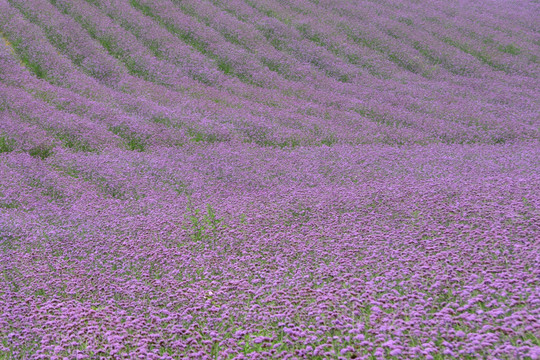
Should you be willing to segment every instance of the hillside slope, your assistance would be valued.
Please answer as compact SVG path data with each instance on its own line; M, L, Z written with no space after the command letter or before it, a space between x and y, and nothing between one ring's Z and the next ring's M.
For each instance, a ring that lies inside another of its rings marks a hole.
M40 358L245 359L288 358L424 359L461 358L540 358L540 226L540 5L533 1L438 1L228 0L0 0L0 359Z

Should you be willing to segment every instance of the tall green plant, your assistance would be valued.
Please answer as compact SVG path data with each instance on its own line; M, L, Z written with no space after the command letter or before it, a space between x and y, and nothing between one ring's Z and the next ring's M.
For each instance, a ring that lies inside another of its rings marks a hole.
M213 207L208 203L206 207L206 211L196 208L193 204L191 197L188 196L188 203L186 207L186 212L184 216L187 223L183 228L190 231L190 238L198 242L211 242L215 247L217 234L223 220L218 217Z

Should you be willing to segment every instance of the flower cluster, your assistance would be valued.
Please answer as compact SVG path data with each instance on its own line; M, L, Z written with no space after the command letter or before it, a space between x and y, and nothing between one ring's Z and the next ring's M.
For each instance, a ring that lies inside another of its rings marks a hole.
M540 358L540 176L538 60L537 7L533 2L415 2L300 0L185 0L0 0L0 359L184 359L343 359Z

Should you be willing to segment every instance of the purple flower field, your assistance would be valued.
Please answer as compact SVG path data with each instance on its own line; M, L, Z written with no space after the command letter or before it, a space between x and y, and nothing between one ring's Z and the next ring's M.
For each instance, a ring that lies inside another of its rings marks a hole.
M537 1L299 0L0 0L0 359L540 359L540 5Z

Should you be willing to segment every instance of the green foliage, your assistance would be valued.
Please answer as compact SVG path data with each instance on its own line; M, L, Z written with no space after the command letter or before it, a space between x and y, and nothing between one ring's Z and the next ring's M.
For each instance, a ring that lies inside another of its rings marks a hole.
M299 146L300 146L300 142L298 139L291 137L292 138L288 138L281 141L271 142L270 144L266 144L275 147L282 148L280 149L289 148L295 148Z
M214 143L220 141L220 138L215 134L199 130L193 127L187 126L186 125L186 130L188 134L191 138L191 141L196 142L201 142Z
M91 37L99 41L101 45L109 54L123 63L126 67L129 74L143 78L146 80L152 80L147 69L134 58L127 55L125 50L118 44L117 40L110 35L99 35L95 27L91 24L87 22L80 16L75 16L76 20L86 29ZM159 44L154 43L148 46L154 53L158 52L158 48ZM80 66L80 61L73 60L75 63L79 62Z
M0 136L0 153L7 153L13 151L15 148L15 141L5 136Z
M144 4L141 4L139 1L135 0L130 0L130 5L136 9L142 12L144 15L152 17L153 15L153 13L151 9L148 5Z
M246 224L247 222L247 218L246 214L242 213L240 216L240 223L242 224Z
M390 116L385 114L381 114L377 112L372 109L366 108L360 107L362 108L357 108L351 109L361 115L373 121L387 126L396 127L400 125L407 126L407 124L403 123L398 120L393 118Z
M42 65L31 58L29 56L25 49L23 48L21 39L16 39L12 44L15 51L18 55L20 60L26 68L32 72L37 77L41 79L47 79L47 71Z
M204 54L209 54L208 48L208 44L194 36L193 32L183 30L178 28L171 24L167 24L167 29L176 34L187 44L191 46L200 52Z
M212 85L213 83L213 81L209 79L207 75L205 74L201 74L193 72L190 72L191 77L195 80L207 85Z
M218 65L218 69L227 75L233 74L233 68L231 64L227 61L223 59L218 59L217 63Z
M312 215L312 209L303 205L301 205L296 209L289 209L288 211L290 214L290 218L285 220L285 224L289 226L295 223L305 223L309 221L311 219Z
M95 36L105 50L110 54L116 58L119 59L124 55L124 51L123 50L111 36L103 36L101 37Z
M64 173L74 178L79 178L79 174L82 172L76 168L72 166L66 166L63 170Z
M334 135L333 135L329 135L331 136L327 136L321 140L321 144L324 145L331 146L339 141L338 140Z
M346 54L346 56L345 56L348 62L355 65L359 65L361 64L360 57L359 58L358 54Z
M152 122L164 125L168 127L179 128L185 128L187 135L191 136L190 140L194 142L202 142L213 143L217 142L222 141L218 135L208 132L186 124L180 121L171 119L167 117L161 116L153 116L151 119ZM219 101L214 100L215 102L219 103Z
M140 77L146 80L152 80L152 78L149 73L147 69L142 65L136 61L133 57L128 57L123 61L127 69L129 74L131 75Z
M435 17L424 17L423 21L424 20L432 23L436 23L438 24L442 22L437 18Z
M191 197L188 196L188 204L186 208L186 213L184 216L187 223L184 227L184 229L189 230L191 239L198 242L213 240L214 246L216 239L218 230L220 229L223 219L218 218L213 207L208 203L206 207L206 212L194 207L192 203Z
M147 146L147 142L136 133L131 130L125 125L118 125L110 128L110 131L117 135L125 140L125 144L128 150L137 151L144 152Z
M168 117L160 116L153 116L151 119L152 122L168 126L170 126L172 125L172 121Z
M435 53L417 41L413 42L413 46L416 50L433 64L439 64L443 63L442 59L435 55Z
M285 23L290 24L290 21L281 17L276 11L259 6L254 2L250 0L246 0L246 3L253 8L265 14L266 16L278 19Z
M505 46L500 45L499 48L498 46L499 51L510 54L514 55L518 55L521 53L521 49L518 47L512 44L509 44Z
M48 103L49 104L55 105L56 95L50 92L34 88L32 89L28 89L28 92L35 98L39 99Z
M163 59L164 57L163 51L161 49L162 47L160 43L156 40L149 40L151 41L146 41L145 43L150 50L154 55L155 57L159 59Z
M347 74L342 74L337 77L337 80L344 83L348 83L351 82L350 76Z
M197 142L209 142L211 143L216 141L216 139L215 135L211 134L205 134L201 132L193 132L192 139L192 141Z
M389 60L393 62L397 65L409 71L410 72L417 74L421 72L421 67L419 64L415 63L408 59L403 58L400 54L394 53L390 53L388 56Z
M473 56L482 62L495 69L501 71L508 71L508 67L506 65L498 63L492 60L490 55L484 51L479 51L470 47L468 44L458 42L451 38L447 37L443 37L442 40L444 42L459 49L460 50Z
M283 41L277 38L272 38L270 42L273 47L280 51L284 49L285 48L284 43Z
M401 23L403 23L409 26L412 26L413 24L413 23L412 19L403 17L399 17L398 20Z
M18 208L20 205L20 203L14 200L10 202L0 202L0 209L9 209Z
M147 69L142 65L134 58L125 54L125 52L111 36L107 36L99 37L95 36L108 53L117 59L124 63L130 75L137 76L149 80L150 76Z
M303 24L296 27L299 32L307 39L319 45L320 46L326 46L326 43L325 43L320 35L314 32L308 24Z
M349 29L346 26L345 28L348 38L357 44L377 51L383 51L382 46L379 41L378 39L369 39L359 35L355 34Z
M268 67L269 70L282 74L286 72L287 72L287 70L286 65L274 60L266 58L262 58L261 61L264 65Z
M89 152L96 151L92 147L88 142L88 141L77 135L64 131L60 131L55 134L55 137L59 139L65 147L69 148L76 151Z
M156 21L159 25L163 27L183 41L185 43L191 46L196 50L212 59L216 60L218 69L228 75L236 76L241 81L252 85L256 85L248 74L239 73L234 71L232 64L228 60L217 55L210 51L207 42L201 39L191 31L183 29L174 24L167 21L155 14L151 7L141 3L137 0L130 0L131 6L140 11L145 15L150 17ZM229 42L240 44L240 40L233 34L222 34ZM140 69L134 66L131 69L128 65L128 70L136 75L148 75L146 74L141 74ZM197 80L208 84L210 81L199 75Z
M145 151L146 147L146 143L141 138L134 136L127 138L127 142L126 144L129 150L142 152Z
M45 29L45 33L47 37L53 45L54 45L61 51L65 54L69 54L69 47L70 45L60 34L51 32L49 29ZM75 59L74 62L78 62L79 66L83 59L85 58L81 56L80 56Z
M46 196L50 198L50 201L61 200L64 198L64 194L61 191L50 185L46 186L45 186L44 190L41 191L42 195Z
M223 35L226 40L234 44L238 45L243 46L242 42L240 40L236 35L232 33L222 32L221 34Z
M137 0L129 0L132 7L140 11L145 15L151 17L158 22L161 26L165 27L168 31L174 34L186 43L190 45L205 55L208 52L207 49L208 48L206 43L198 39L194 36L192 32L183 30L175 25L168 22L164 21L155 14L149 5L142 4Z
M31 156L35 158L39 158L43 160L47 158L52 155L53 151L51 146L43 145L45 144L41 144L31 148L28 152Z
M280 51L286 48L284 42L278 38L273 29L269 28L266 28L262 26L258 26L257 28L270 43L273 47Z

